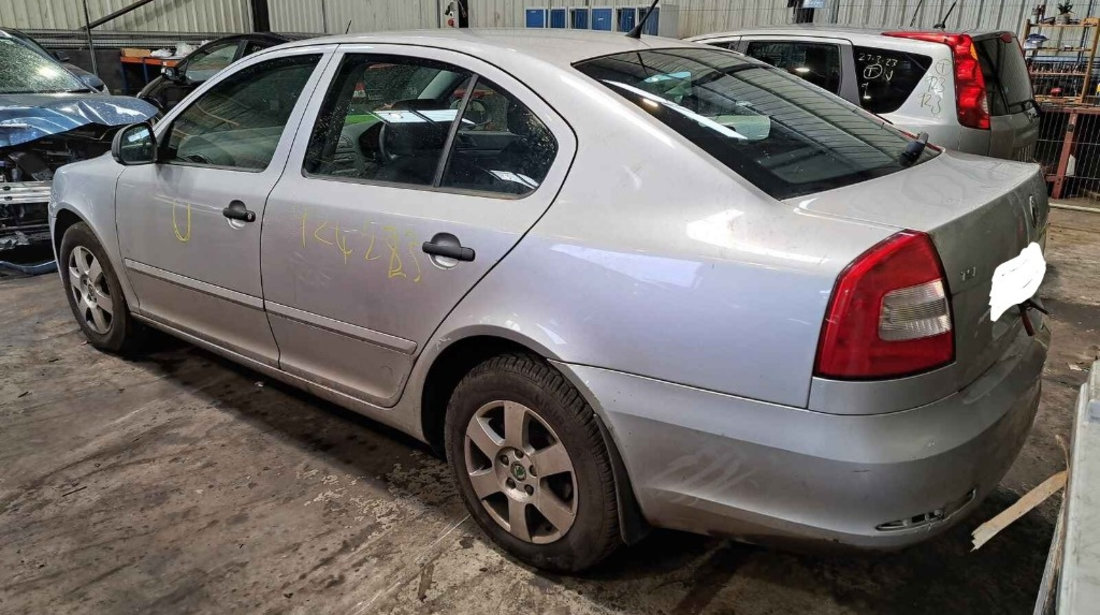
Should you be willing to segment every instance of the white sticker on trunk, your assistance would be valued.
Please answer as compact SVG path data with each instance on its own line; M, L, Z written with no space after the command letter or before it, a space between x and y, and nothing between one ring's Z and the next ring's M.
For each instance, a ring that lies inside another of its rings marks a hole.
M1010 308L1024 302L1034 296L1042 282L1046 271L1046 263L1039 245L1033 241L1016 257L1003 263L996 268L993 274L989 303L992 321L996 321Z

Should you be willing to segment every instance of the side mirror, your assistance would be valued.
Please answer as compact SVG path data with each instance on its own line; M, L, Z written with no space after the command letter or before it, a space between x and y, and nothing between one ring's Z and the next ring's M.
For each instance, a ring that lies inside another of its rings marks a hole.
M79 78L84 85L97 92L104 91L106 86L102 79L96 75L91 73L79 74Z
M150 124L146 122L128 125L116 133L112 142L111 152L114 160L120 164L129 166L134 165L150 164L156 162L156 139Z
M63 63L67 62L71 59L69 55L63 52L57 51L52 54L58 61Z
M174 82L178 82L182 79L182 75L177 67L173 66L166 66L162 68L162 75L167 79Z

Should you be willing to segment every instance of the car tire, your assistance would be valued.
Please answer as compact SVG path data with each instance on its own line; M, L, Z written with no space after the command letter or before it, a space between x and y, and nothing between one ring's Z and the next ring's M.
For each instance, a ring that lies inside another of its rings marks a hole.
M134 350L140 343L144 329L131 316L116 273L100 243L87 225L81 222L73 225L67 229L62 239L59 254L59 268L70 307L82 331L90 343L99 349L115 353L124 353Z
M523 354L505 354L488 359L465 374L450 398L445 419L445 444L447 457L465 504L474 520L496 543L521 560L538 568L561 572L578 572L598 563L621 545L612 464L592 408L564 377L541 358Z

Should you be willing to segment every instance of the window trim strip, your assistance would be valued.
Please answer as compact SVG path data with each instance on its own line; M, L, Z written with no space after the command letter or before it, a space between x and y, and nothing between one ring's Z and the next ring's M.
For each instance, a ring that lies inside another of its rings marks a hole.
M468 102L471 99L479 77L476 72L470 71L470 76L467 81L465 91L459 105L456 110L456 116L450 128L433 178L432 187L439 188L453 153L454 145Z

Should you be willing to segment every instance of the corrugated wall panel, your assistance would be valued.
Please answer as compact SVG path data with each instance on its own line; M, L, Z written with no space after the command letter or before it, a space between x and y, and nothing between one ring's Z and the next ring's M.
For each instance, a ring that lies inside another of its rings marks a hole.
M268 0L272 29L278 31L343 33L350 26L350 31L355 32L433 28L438 26L439 1L435 0Z
M198 32L237 32L251 30L251 21L248 0L157 0L98 28L104 30ZM82 0L0 0L0 25L25 29L80 29L85 23ZM130 5L133 0L87 0L90 17L94 20Z
M342 33L350 20L353 31L435 28L439 23L440 6L449 0L269 0L273 31ZM141 31L222 32L250 30L249 0L158 0L101 28L105 29ZM664 7L679 9L679 36L767 25L791 23L793 17L786 0L663 0ZM827 0L827 8L816 11L815 22L878 28L906 27L916 13L916 25L929 28L948 10L951 0L841 0ZM648 0L469 0L472 26L486 28L523 27L526 7L644 7ZM78 29L84 22L81 0L0 0L0 24L29 29ZM961 0L947 22L948 28L976 30L999 29L1018 31L1037 0ZM93 19L128 5L133 0L88 0ZM1074 3L1077 17L1087 16L1087 2L1080 0ZM1095 3L1092 15L1100 15L1100 2ZM1053 2L1047 4L1053 14Z

